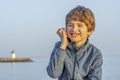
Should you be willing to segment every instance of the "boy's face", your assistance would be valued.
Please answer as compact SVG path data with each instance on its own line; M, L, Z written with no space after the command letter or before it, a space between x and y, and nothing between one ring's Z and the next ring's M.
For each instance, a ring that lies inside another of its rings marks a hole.
M88 32L88 28L87 27L83 22L77 21L71 20L73 21L68 22L67 27L66 25L67 36L71 41L76 43L79 42L83 42L87 40L88 36L92 34L93 31Z

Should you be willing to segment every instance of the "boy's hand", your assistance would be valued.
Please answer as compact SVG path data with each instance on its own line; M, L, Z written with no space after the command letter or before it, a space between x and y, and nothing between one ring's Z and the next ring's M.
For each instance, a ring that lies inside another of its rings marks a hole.
M61 40L61 44L60 48L62 49L66 49L66 48L68 44L67 34L65 30L65 28L59 28L57 31L57 33L59 36Z

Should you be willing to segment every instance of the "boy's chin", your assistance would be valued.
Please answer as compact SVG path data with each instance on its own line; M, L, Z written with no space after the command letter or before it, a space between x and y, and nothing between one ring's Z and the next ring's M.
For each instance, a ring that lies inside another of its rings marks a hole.
M75 40L77 39L73 40L75 39L71 39L71 42L78 43L76 42L80 42L80 40Z
M68 41L76 43L81 41L81 39L76 38L72 39L74 38L70 39L72 38L68 38Z

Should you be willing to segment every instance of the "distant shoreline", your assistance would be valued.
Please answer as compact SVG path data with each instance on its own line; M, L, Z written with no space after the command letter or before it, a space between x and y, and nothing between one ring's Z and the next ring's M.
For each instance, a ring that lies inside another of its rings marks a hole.
M29 58L24 58L20 57L22 58L0 58L0 62L32 62L34 61Z

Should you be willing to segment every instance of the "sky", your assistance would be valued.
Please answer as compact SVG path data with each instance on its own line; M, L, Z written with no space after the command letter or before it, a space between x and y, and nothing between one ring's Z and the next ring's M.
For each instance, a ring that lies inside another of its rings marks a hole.
M95 31L91 36L89 40L92 43L98 48L100 49L104 57L105 56L116 56L120 57L119 51L120 49L120 33L119 35L120 29L120 9L119 11L120 5L119 6L120 1L118 0L0 0L0 57L10 57L12 49L14 49L17 57L38 57L42 58L47 57L47 59L50 55L55 43L56 42L60 40L57 34L56 33L57 29L61 27L65 27L65 17L68 12L72 9L78 5L81 5L86 7L92 10L95 16L96 22L96 26Z

